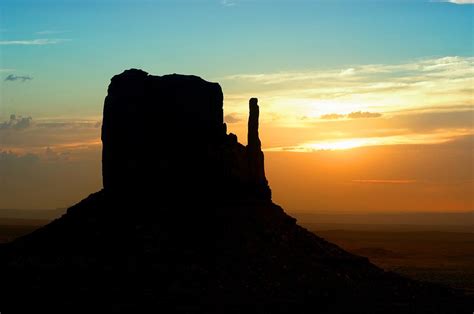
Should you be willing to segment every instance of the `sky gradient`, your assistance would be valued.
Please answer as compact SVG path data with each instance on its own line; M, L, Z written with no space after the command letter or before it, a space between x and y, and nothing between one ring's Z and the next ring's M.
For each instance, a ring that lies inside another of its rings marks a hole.
M258 96L261 109L261 138L265 152L267 173L275 200L290 211L356 211L360 212L447 211L474 210L473 190L474 104L474 6L471 1L267 1L263 0L233 1L112 1L49 1L3 0L0 6L0 208L47 208L66 207L100 188L100 128L103 102L110 77L129 68L139 68L156 75L171 73L194 74L221 84L224 92L225 119L229 128L245 145L248 98Z

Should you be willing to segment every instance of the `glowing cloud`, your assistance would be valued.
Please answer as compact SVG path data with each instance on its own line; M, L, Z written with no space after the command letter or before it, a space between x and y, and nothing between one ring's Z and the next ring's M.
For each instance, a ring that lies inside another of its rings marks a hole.
M299 72L285 72L229 75L223 80L239 85L239 90L250 90L248 94L240 93L226 94L226 108L242 116L246 116L246 100L258 93L262 111L266 112L261 118L263 136L268 149L295 151L334 150L377 145L418 144L438 143L451 140L458 136L474 134L472 123L474 61L473 57L448 56L443 58L423 59L401 64L379 64L355 65L345 69L330 69ZM245 138L244 121L232 124L231 130L241 138ZM277 133L281 140L271 141ZM265 128L271 128L267 136ZM283 144L282 138L289 139Z

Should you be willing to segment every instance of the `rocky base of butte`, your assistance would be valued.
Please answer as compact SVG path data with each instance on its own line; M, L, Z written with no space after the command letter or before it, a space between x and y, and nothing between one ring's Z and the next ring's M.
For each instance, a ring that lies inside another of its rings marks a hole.
M112 79L105 102L102 133L103 149L103 189L68 209L65 215L33 233L0 247L0 309L1 313L88 313L92 312L111 313L389 313L471 313L473 302L459 292L446 288L418 282L381 270L364 258L350 254L297 225L296 221L271 201L271 193L264 172L264 159L258 134L259 107L255 98L249 101L248 146L238 143L236 136L227 132L223 119L223 96L220 86L197 77L180 75L152 76L140 70L128 70Z

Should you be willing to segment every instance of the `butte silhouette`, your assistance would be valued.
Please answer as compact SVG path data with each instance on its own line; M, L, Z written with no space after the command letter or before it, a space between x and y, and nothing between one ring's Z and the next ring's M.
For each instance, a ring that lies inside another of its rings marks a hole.
M264 170L264 158L258 133L259 107L255 98L249 100L248 146L241 145L234 134L228 134L223 119L223 94L219 84L208 82L196 76L177 75L153 76L141 70L131 69L112 78L105 101L102 131L103 151L103 189L69 208L66 214L32 233L0 247L0 310L2 314L15 313L403 313L471 313L471 301L455 290L414 281L376 267L365 258L351 254L297 225L295 220L273 203Z

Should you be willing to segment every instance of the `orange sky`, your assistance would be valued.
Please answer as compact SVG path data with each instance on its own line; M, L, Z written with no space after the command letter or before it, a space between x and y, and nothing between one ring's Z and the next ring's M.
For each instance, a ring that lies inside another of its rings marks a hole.
M316 150L311 152L277 151L265 151L266 173L273 192L273 199L289 211L342 212L371 212L468 211L474 208L472 192L474 188L473 157L473 135L458 138L445 143L427 144L386 145L337 150ZM50 208L67 207L101 187L100 145L97 141L101 128L92 127L76 133L87 138L82 142L70 135L63 140L71 145L59 143L51 148L39 148L30 152L21 148L15 153L1 153L1 189L0 208ZM264 146L269 135L263 128L262 137Z
M221 82L225 96L224 107L228 131L238 135L239 140L245 144L247 128L248 97L259 97L260 111L260 134L266 158L266 172L273 191L274 200L290 211L373 212L440 211L464 211L473 210L474 89L473 79L474 57L443 57L418 60L401 64L356 65L348 68L328 69L300 72L284 72L232 75L214 79ZM78 116L34 117L16 115L0 119L0 208L50 208L67 207L93 192L101 188L100 155L100 116L77 117Z
M0 104L0 208L48 208L67 207L101 188L101 152L100 131L103 104L110 78L126 69L140 68L156 76L170 73L193 74L221 84L224 94L224 113L228 128L245 145L249 98L258 96L260 108L260 134L266 158L266 172L272 188L274 200L290 211L372 212L441 211L473 211L474 65L472 18L473 1L213 1L82 1L80 7L71 1L44 2L33 0L1 0L0 5ZM141 120L140 113L130 119Z
M272 187L274 199L286 208L296 211L345 212L399 212L468 211L474 208L473 193L474 189L473 172L473 150L466 147L464 141L474 141L472 136L455 143L430 145L407 145L368 147L335 151L323 151L308 153L274 152L266 154L267 173Z

